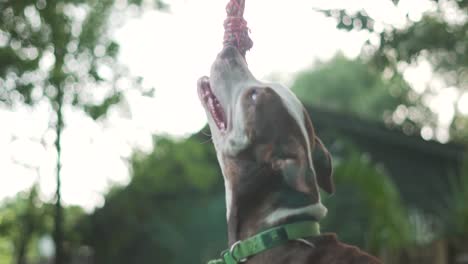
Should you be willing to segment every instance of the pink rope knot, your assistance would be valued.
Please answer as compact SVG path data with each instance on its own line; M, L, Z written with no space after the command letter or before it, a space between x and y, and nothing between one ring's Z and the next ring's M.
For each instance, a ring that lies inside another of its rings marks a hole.
M224 23L225 32L224 37L224 45L230 45L235 46L245 58L246 51L251 49L253 45L253 41L249 38L249 29L246 21L243 17L245 6L245 0L230 0L226 8L227 14L227 18Z

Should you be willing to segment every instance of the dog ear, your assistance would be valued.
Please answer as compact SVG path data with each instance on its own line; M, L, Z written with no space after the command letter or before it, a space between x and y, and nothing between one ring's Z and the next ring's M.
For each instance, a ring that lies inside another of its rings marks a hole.
M319 199L319 195L316 178L316 174L313 167L310 167L307 149L295 139L292 137L288 144L282 145L279 152L284 155L275 155L273 144L257 145L255 154L258 162L270 164L272 169L280 174L284 181L292 188L297 191L308 194L312 197L313 202L317 202Z
M301 138L292 136L280 144L269 143L265 144L256 144L255 151L256 160L260 163L269 164L273 170L279 173L284 181L293 189L311 196L313 202L319 202L319 193L317 183L315 169L309 164L309 152L307 147Z
M333 194L335 192L335 188L333 180L333 176L332 160L331 156L329 152L323 144L321 140L316 136L314 140L315 140L315 146L312 153L312 159L317 177L318 185L329 194Z
M296 150L298 150L297 156L293 158L279 159L273 160L272 164L275 171L280 171L283 178L286 183L291 187L297 191L308 194L313 197L312 198L315 203L319 200L319 195L315 173L314 169L309 166L307 155L304 151L300 150L300 146L295 146Z
M332 176L333 172L332 165L332 159L330 154L320 139L316 135L312 123L308 114L304 108L304 120L309 139L311 155L312 162L311 166L315 172L316 177L318 184L318 186L328 193L332 195L335 191L334 183Z

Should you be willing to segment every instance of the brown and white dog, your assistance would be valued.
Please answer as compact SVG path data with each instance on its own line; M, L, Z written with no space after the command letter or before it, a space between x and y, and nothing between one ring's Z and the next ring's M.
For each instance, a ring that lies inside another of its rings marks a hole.
M326 216L327 210L321 202L318 187L329 193L334 192L330 154L315 133L309 117L302 104L288 88L276 83L264 83L257 80L249 70L243 57L234 47L227 46L220 53L212 66L210 78L202 77L198 83L198 93L207 114L215 148L225 183L229 245L254 235L266 228L302 220L319 220ZM311 263L381 263L377 259L353 247L339 242L334 234L325 234L318 237L289 242L281 246L266 251L247 260L248 264L261 263L294 263L298 264Z

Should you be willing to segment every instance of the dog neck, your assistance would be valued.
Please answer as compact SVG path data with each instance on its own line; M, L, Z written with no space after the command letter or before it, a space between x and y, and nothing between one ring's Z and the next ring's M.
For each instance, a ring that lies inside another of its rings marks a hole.
M223 160L223 172L225 176L226 199L228 230L229 246L240 240L243 240L260 232L265 229L297 221L306 220L314 220L318 221L326 215L327 210L319 201L312 204L309 196L291 189L282 181L282 177L269 168L259 166L256 164L245 159L232 158Z

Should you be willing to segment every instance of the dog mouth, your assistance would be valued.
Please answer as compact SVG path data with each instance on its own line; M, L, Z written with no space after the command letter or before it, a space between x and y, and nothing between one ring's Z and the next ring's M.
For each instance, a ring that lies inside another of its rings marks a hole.
M227 120L225 112L220 103L218 99L213 92L211 88L210 82L208 77L202 77L198 83L198 94L200 99L206 108L210 113L216 125L221 132L225 132L227 128Z

